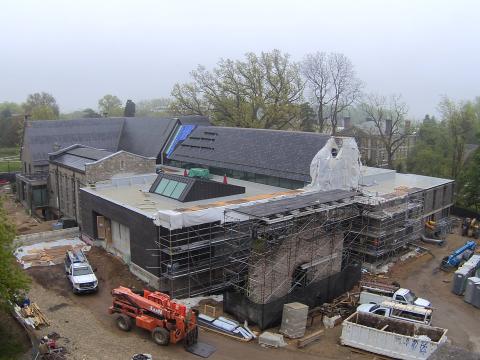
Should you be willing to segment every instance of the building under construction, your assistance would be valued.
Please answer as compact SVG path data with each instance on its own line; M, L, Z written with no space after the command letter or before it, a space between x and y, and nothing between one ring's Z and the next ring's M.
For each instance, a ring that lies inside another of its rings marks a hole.
M419 238L425 218L442 218L452 204L453 181L399 174L381 169L359 168L353 157L352 163L340 162L343 153L335 151L336 157L327 156L328 160L320 160L312 172L312 186L294 190L241 180L208 175L208 171L192 168L188 174L184 169L164 168L162 173L119 178L81 190L83 235L122 258L134 273L157 288L179 298L224 292L224 309L263 328L279 322L284 302L298 301L313 306L329 301L353 287L360 277L362 264L388 258Z

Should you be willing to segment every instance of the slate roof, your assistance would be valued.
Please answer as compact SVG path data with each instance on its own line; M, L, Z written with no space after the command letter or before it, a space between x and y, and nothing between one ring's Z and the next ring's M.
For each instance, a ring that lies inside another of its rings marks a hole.
M207 116L193 115L186 115L188 116L183 116L178 118L179 122L183 125L191 124L192 125L206 126L210 126L211 124L208 117Z
M330 136L316 133L284 131L273 130L198 126L189 136L186 140L177 147L169 159L207 166L211 166L272 176L287 179L310 182L310 165L313 158L326 143Z
M29 152L35 165L48 165L49 154L58 149L65 148L75 144L80 144L92 147L105 149L108 151L116 151L118 146L124 122L123 118L99 118L95 119L59 120L45 120L29 121L26 123L24 139L24 147L29 147Z
M178 120L171 118L125 118L125 122L118 148L139 155L156 158L167 141Z
M74 145L74 146L61 150L53 154L51 154L50 159L51 162L77 170L83 172L85 171L85 164L94 162L109 156L114 153L106 150L87 147L80 145Z
M207 116L185 116L177 118L125 118L121 117L117 118L76 119L72 120L42 120L30 121L26 123L23 145L31 155L34 165L48 165L48 154L58 149L63 149L75 144L80 144L95 148L104 149L114 152L118 150L124 150L136 154L149 157L157 157L165 145L172 131L177 123L210 126Z

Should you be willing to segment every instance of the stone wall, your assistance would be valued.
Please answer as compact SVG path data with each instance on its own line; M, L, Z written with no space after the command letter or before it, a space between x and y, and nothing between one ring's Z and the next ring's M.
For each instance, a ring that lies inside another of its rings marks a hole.
M282 239L279 246L271 248L260 256L253 255L249 268L248 292L249 299L257 303L266 303L287 295L293 285L295 276L298 272L299 267L304 264L310 264L305 276L306 280L304 284L323 279L341 270L343 245L343 232L329 233L308 227L297 233L291 234ZM253 248L260 246L254 242ZM319 224L312 224L313 227Z
M81 223L80 214L79 189L86 185L85 178L85 174L79 171L75 171L69 168L50 163L49 169L48 190L50 207L58 210L61 215L75 219L79 223Z
M94 163L86 165L86 182L92 184L101 181L109 180L115 175L120 174L130 174L128 175L140 174L155 173L156 162L155 158L149 158L129 153L124 151L120 151L104 159Z

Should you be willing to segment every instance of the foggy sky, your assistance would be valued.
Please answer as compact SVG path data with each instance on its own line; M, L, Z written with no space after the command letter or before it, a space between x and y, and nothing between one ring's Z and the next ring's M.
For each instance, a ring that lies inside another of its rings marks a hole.
M238 59L247 51L259 52L277 48L290 54L294 60L301 60L306 53L318 51L340 52L352 59L359 77L366 83L367 90L384 94L401 93L409 105L411 117L421 118L426 113L434 113L441 96L445 94L455 99L471 99L480 95L480 39L480 1L407 1L376 1L354 0L349 1L211 0L185 1L176 0L164 1L122 0L42 1L3 0L0 9L0 101L22 102L32 92L47 91L55 96L63 113L89 107L96 109L98 99L108 92L118 96L124 101L168 96L174 83L188 80L188 73L200 63L211 69L220 57Z

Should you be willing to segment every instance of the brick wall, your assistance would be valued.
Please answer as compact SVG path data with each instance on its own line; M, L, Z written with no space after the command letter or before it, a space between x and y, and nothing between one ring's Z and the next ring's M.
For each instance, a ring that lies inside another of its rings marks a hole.
M306 276L309 281L316 281L327 277L340 271L342 262L343 238L343 232L325 234L317 229L307 228L298 233L292 234L281 240L281 244L275 250L269 250L267 254L253 261L249 268L249 281L248 288L250 300L259 303L265 303L287 295L292 286L294 274L300 265L308 263L320 263L310 267ZM253 247L257 246L254 241Z

